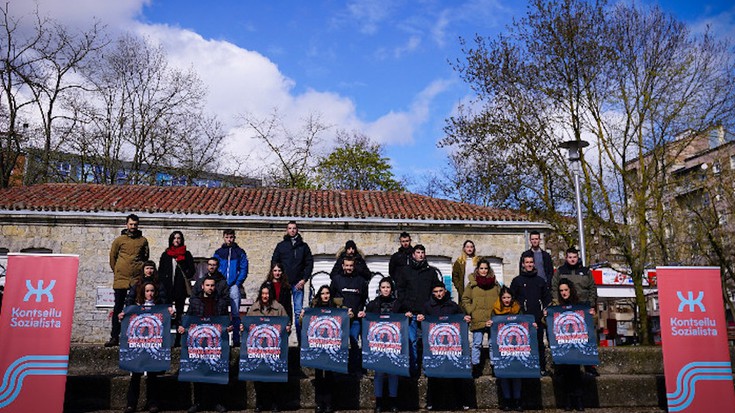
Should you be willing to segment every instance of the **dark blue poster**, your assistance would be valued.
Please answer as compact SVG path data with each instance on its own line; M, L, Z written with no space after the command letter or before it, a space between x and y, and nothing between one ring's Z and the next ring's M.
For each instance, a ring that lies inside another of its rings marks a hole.
M596 336L592 315L589 313L590 307L585 305L572 305L570 306L552 306L547 309L547 323L549 344L554 363L563 364L594 365L599 364L599 359Z
M288 336L286 332L286 327L289 323L289 318L284 316L273 317L247 316L242 318L242 324L244 328L241 339L241 345L239 365L239 380L246 381L273 382L288 382Z
M122 333L120 338L119 365L121 369L132 372L140 373L148 371L153 372L166 371L170 367L171 357L171 338L170 329L171 319L167 305L145 306L132 305L125 308L121 328Z
M363 359L362 364L363 368L385 373L405 376L409 376L408 323L408 318L403 314L373 314L367 313L362 322L362 353Z
M491 358L494 369L495 376L501 378L540 378L540 370L537 337L537 329L533 325L536 319L531 315L506 315L492 317L491 336Z
M468 324L464 320L464 315L459 314L444 316L426 316L422 323L423 361L424 372L427 377L448 378L472 378L470 350L468 337Z
M348 351L349 321L348 310L328 307L305 308L302 326L302 336L300 357L302 366L343 373L348 373Z
M230 323L230 316L203 317L191 316L184 316L182 323L185 331L182 337L182 343L178 381L228 384L229 362L229 337L227 329Z

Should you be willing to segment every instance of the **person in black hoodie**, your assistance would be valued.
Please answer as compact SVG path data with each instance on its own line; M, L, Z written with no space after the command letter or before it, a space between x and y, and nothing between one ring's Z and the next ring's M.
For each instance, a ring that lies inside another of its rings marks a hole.
M332 280L330 288L336 303L349 309L356 314L363 310L368 297L367 291L368 287L367 281L355 273L355 261L353 257L348 256L343 259L342 269ZM358 347L358 341L361 331L361 321L357 318L351 320L349 333L350 341L349 361L348 365L351 372L356 374L359 370L361 353Z
M431 298L424 303L422 311L417 317L417 321L423 321L426 316L441 316L459 314L464 314L460 306L452 300L443 282L437 278L432 281ZM434 378L429 377L427 381L426 404L426 410L432 410L437 399L436 394L439 389L452 388L454 393L459 399L459 404L462 410L469 410L469 388L471 387L466 380L458 379ZM464 315L464 321L469 323L472 318L468 315Z
M397 305L400 311L410 318L409 322L410 366L412 376L416 377L419 371L418 360L418 340L421 336L420 323L416 316L422 312L424 303L431 297L433 283L437 280L441 280L441 275L437 269L429 265L426 259L425 247L419 243L413 248L413 252L408 264L399 268L397 279L398 300Z
M332 279L343 269L342 264L346 256L351 256L354 261L354 273L368 281L371 279L372 275L363 257L358 250L356 243L352 240L348 240L345 245L345 246L339 253L336 261L330 273L330 278Z
M309 245L303 241L295 221L290 221L287 226L287 233L284 235L283 240L276 245L271 261L271 265L278 263L282 264L284 273L287 277L292 289L292 297L294 309L294 314L300 314L303 304L304 284L308 281L312 274L314 261ZM300 343L301 329L301 324L299 318L295 318L295 325L298 339Z
M519 276L515 277L511 283L510 289L513 296L520 305L524 314L533 315L538 326L542 324L543 314L544 309L550 305L552 299L546 281L538 275L534 262L533 256L525 256L523 259L523 268L520 272ZM541 376L548 376L548 372L546 368L546 360L544 340L543 341L545 328L537 328L537 334Z
M379 295L373 300L366 305L365 310L358 313L359 318L365 317L366 313L377 314L401 313L396 309L396 300L394 292L393 282L390 277L385 277L380 280L379 287ZM398 376L394 374L390 374L383 372L375 371L374 376L375 413L380 413L383 409L383 391L384 383L387 377L388 385L390 411L394 413L398 411L397 402L398 380Z

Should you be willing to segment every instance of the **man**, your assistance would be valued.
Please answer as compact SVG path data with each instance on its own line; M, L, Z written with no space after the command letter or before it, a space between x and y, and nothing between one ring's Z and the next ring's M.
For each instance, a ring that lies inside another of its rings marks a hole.
M552 295L555 302L558 302L558 293L559 281L563 278L567 278L574 284L579 300L580 304L588 304L591 308L590 312L594 316L596 315L597 299L598 298L596 285L588 267L582 265L579 259L579 252L573 247L566 249L565 264L557 268L552 280ZM594 376L599 376L599 374L594 366L585 366L585 372Z
M216 281L213 276L207 275L202 279L202 289L191 297L187 314L200 317L210 317L228 315L228 301L227 296L219 296L216 291ZM205 403L205 399L216 402L214 409L218 412L227 412L226 408L221 403L225 393L225 386L217 384L205 383L194 383L194 404L189 408L188 413L194 413L198 412L201 406L210 403ZM178 334L183 334L186 330L180 325L177 330ZM227 327L228 332L233 331L233 325ZM233 335L239 335L238 332Z
M219 269L220 273L227 279L227 285L229 289L229 296L231 309L232 325L235 331L239 331L240 319L239 310L241 299L241 288L248 274L248 259L245 252L235 241L236 238L235 231L231 229L227 229L223 231L223 243L221 247L215 251L214 256L220 260ZM233 346L240 347L240 339L239 334L233 335Z
M412 240L410 234L404 231L399 236L400 248L391 257L389 263L389 276L397 283L398 272L401 267L408 265L409 260L413 253L413 248L411 245Z
M207 260L207 274L203 277L197 280L192 290L192 295L196 294L202 290L202 283L206 277L212 277L215 281L215 289L218 295L222 297L229 297L229 287L226 279L219 270L220 260L216 257L212 257Z
M418 340L421 336L420 323L416 316L422 313L424 304L432 297L432 289L437 280L441 281L441 275L437 269L430 266L426 260L425 246L419 244L414 247L408 264L401 266L397 275L397 285L398 299L396 304L399 311L409 317L409 332L410 368L413 377L419 373L418 364Z
M537 334L541 376L548 376L549 374L546 368L546 361L544 339L544 334L545 330L542 326L543 310L551 304L551 295L546 280L540 277L534 263L534 256L524 256L522 269L519 275L512 280L510 287L513 296L521 307L524 314L533 315L537 326Z
M348 240L345 244L344 249L340 252L336 261L330 273L330 279L333 279L342 269L343 262L347 256L353 257L354 263L354 273L365 279L369 282L372 276L372 275L362 255L359 251L354 240Z
M133 278L142 274L143 264L149 259L149 248L147 240L139 229L140 218L134 214L129 214L126 219L126 227L113 242L109 253L110 265L114 275L113 280L114 300L113 315L111 319L111 336L109 341L105 343L105 347L118 346L121 329L120 321L117 316L123 309L125 299Z
M294 310L294 318L298 341L300 342L301 334L301 324L298 316L303 308L303 291L305 283L310 277L313 270L313 257L308 244L304 242L299 232L298 227L295 221L290 221L287 225L286 232L282 241L277 244L274 251L271 262L271 266L276 263L281 264L290 284L292 287L292 298Z
M346 256L342 263L342 270L336 274L331 283L331 289L336 304L341 305L349 309L352 313L356 315L364 309L368 296L368 285L367 281L355 272L355 258L351 256ZM348 366L351 372L357 373L358 369L361 364L360 359L360 350L358 347L358 339L361 333L361 321L356 317L351 320L349 335L350 335L350 342L349 361Z
M531 248L522 253L519 262L519 272L524 270L523 262L524 258L529 256L532 257L538 274L541 278L545 280L549 289L551 286L551 281L554 274L553 262L550 254L540 248L541 237L540 232L534 230L529 233L529 241Z

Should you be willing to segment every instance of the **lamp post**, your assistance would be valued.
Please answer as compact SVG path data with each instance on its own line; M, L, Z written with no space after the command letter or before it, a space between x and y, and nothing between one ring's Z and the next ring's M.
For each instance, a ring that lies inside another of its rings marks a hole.
M586 266L586 257L584 235L584 228L582 212L580 185L580 176L581 157L582 149L590 145L588 142L583 140L571 140L560 143L560 147L568 150L568 158L574 174L575 193L576 199L577 221L579 240L579 246L581 262L583 266Z

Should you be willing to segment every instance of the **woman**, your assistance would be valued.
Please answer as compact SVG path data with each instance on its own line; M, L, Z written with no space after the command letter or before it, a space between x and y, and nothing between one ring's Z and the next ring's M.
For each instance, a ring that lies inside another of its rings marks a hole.
M470 277L470 281L466 288L462 297L462 304L465 312L471 317L470 328L472 335L472 346L471 350L472 374L474 378L480 377L482 370L480 363L482 344L485 334L490 335L491 316L492 309L499 297L500 287L493 272L488 261L484 258L479 260L475 271Z
M174 304L175 310L175 317L172 321L173 328L180 325L184 307L185 301L191 294L191 281L195 272L195 267L193 257L186 247L183 233L180 231L173 231L170 235L168 241L168 247L162 254L159 261L159 271L160 277L168 296L168 304ZM176 347L180 346L180 340L181 336L177 334L174 345Z
M289 318L289 326L293 321L293 312L291 290L291 286L288 281L288 277L284 273L282 264L278 263L272 263L271 267L267 276L266 281L272 285L274 292L273 299L283 306Z
M503 398L501 405L502 411L509 411L513 409L517 411L523 411L521 397L521 378L498 378ZM492 312L492 316L507 315L515 315L521 313L521 307L512 295L512 291L504 285L500 290L499 297L494 306ZM536 323L533 323L534 327L538 327ZM492 325L492 321L489 323Z
M584 411L582 373L579 365L559 364L555 364L554 373L562 384L566 398L565 411L570 411L574 409L578 411ZM578 295L573 282L566 278L561 278L557 288L557 300L551 304L555 305L565 306L579 303ZM547 315L546 309L543 316ZM593 308L589 311L593 313Z
M247 316L261 316L268 317L287 316L286 310L275 298L276 294L271 283L265 282L260 286L258 299L251 307L248 312ZM280 410L276 395L280 394L283 386L281 383L261 382L254 382L256 397L256 401L255 412L261 412L265 404L264 401L269 401L273 412L279 412ZM290 332L290 324L287 324L286 329L287 333ZM245 330L241 323L240 328L241 332ZM281 338L287 339L288 334Z
M462 297L466 288L470 281L470 277L474 272L478 264L481 257L477 256L474 242L470 240L466 240L463 245L462 251L457 260L453 263L452 270L452 281L457 291L457 297L460 298Z
M132 305L151 306L164 303L159 297L157 284L151 279L141 282L135 293L134 300ZM158 402L158 376L164 372L147 372L146 391L147 408L151 413L155 413L159 411ZM125 409L125 413L131 413L136 411L140 392L140 383L143 373L139 373L133 372L131 376L127 393L127 405ZM118 317L121 321L124 316L124 312L118 313ZM169 310L173 313L173 308Z
M160 300L162 304L167 303L167 291L164 285L158 276L155 261L149 260L143 264L143 272L133 279L127 293L125 300L125 306L134 305L136 304L136 298L139 292L139 286L148 281L152 282L156 284L157 296Z
M385 277L380 280L379 287L379 295L367 304L365 310L358 313L359 318L365 317L366 313L377 314L381 314L400 313L396 305L396 298L393 293L393 283L391 277ZM380 413L383 409L383 397L384 383L387 377L388 384L389 404L392 413L398 412L397 403L398 377L397 375L385 373L386 372L375 371L374 380L375 412Z
M332 391L334 387L334 376L333 372L320 369L315 369L315 381L314 379L316 413L333 413L332 402ZM328 285L322 285L318 290L311 304L312 308L326 307L339 308L333 301L331 290ZM351 319L354 315L350 310L348 314ZM300 318L303 318L304 310L300 312Z

